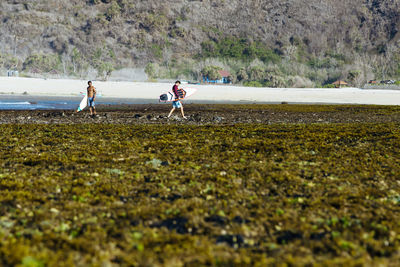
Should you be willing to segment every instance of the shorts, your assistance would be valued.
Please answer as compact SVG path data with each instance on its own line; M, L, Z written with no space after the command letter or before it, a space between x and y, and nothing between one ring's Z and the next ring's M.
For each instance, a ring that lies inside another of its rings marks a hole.
M92 98L88 98L88 106L91 107L95 107L95 104L94 97L90 97Z
M179 100L177 101L173 101L172 104L173 108L182 108L181 102Z

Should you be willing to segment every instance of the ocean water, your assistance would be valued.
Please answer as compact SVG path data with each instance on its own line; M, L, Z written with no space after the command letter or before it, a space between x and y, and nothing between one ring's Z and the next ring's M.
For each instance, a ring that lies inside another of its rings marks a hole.
M0 110L75 110L78 106L82 98L83 97L50 97L42 96L10 95L0 95ZM105 104L109 105L130 104L141 104L158 103L158 101L149 99L149 100L124 99L110 98L98 97L96 100L96 105Z
M20 95L0 95L0 110L76 110L82 98L81 96L61 97L38 96ZM96 97L96 105L110 105L133 104L156 104L160 103L157 99L128 99L118 98ZM197 100L190 100L184 100L184 104L256 104L251 101L219 101ZM279 102L257 102L257 104L279 104ZM170 105L170 102L165 103L161 101L161 104L165 104ZM292 104L296 104L295 102L291 103Z
M76 103L69 101L31 101L9 100L1 100L0 98L0 110L41 110L64 109L66 110L73 109L75 105L76 107Z

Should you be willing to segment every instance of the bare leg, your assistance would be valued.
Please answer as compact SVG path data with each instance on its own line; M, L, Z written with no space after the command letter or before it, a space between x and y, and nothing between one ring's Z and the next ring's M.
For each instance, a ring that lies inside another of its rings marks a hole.
M93 113L93 108L91 107L89 107L90 114L92 117Z
M94 115L98 114L96 112L96 111L95 107L92 107Z
M185 115L184 114L183 106L181 106L181 113L183 118L186 119Z
M173 107L170 112L168 116L168 118L171 116L175 109L175 107Z

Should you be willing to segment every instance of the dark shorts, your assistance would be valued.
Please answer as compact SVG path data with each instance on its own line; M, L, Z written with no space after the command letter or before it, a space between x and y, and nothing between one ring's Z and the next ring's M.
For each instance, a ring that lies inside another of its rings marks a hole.
M95 104L94 97L92 97L90 98L89 96L88 101L88 106L91 107L95 107Z

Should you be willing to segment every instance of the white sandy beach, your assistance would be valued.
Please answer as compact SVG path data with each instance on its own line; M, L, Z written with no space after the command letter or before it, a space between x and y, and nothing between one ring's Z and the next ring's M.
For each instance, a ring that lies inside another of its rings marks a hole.
M356 88L329 89L317 88L306 89L302 88L254 88L234 86L212 85L191 85L183 84L183 87L197 88L199 90L189 99L199 101L216 101L220 102L229 101L241 101L257 103L268 102L311 103L331 103L354 104L399 105L400 105L400 90L364 90ZM63 96L68 97L75 96L79 96L80 92L85 92L87 81L79 80L51 79L23 78L17 77L0 77L0 94L26 94L34 96ZM173 84L161 83L133 82L109 82L93 81L93 84L102 95L105 98L150 99L158 99L159 95L169 90Z

